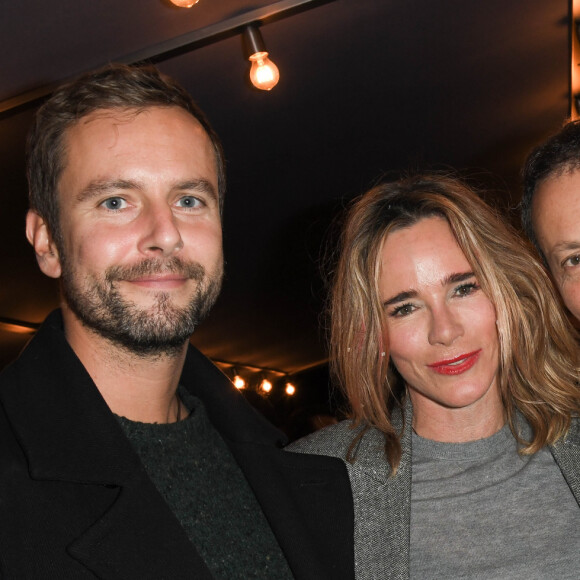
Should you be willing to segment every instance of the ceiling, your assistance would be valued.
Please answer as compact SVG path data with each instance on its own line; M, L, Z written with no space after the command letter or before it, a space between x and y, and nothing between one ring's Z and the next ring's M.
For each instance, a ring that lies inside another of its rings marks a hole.
M223 293L208 320L196 332L192 341L212 358L295 372L326 360L322 317L324 290L320 273L322 248L335 245L328 228L346 203L385 175L403 170L450 166L470 173L497 192L490 198L504 209L515 205L519 196L519 169L529 148L560 126L568 113L568 0L336 0L312 3L288 17L270 19L261 27L265 42L282 75L279 85L270 92L260 92L249 86L240 35L222 35L217 42L200 42L193 51L177 51L159 60L158 67L179 80L201 105L223 140L229 169L224 223L227 272ZM0 23L0 102L13 99L111 61L132 61L132 55L152 54L169 40L219 26L223 22L285 4L266 0L201 0L191 9L177 9L163 0L137 0L82 2L75 0L29 0L25 2L3 2ZM0 243L3 267L0 271L0 317L39 323L57 303L56 284L41 275L23 235L26 200L23 153L25 135L36 105L32 102L0 114ZM0 367L13 358L29 336L0 324Z

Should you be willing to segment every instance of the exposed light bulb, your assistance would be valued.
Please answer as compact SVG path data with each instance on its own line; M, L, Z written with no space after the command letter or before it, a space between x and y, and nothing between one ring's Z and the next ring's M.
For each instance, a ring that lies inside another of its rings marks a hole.
M262 90L271 90L278 83L280 76L278 68L268 57L268 52L256 52L250 56L249 59L252 63L250 74L250 80L255 87Z
M261 382L260 387L260 388L263 392L270 393L273 387L272 383L269 380L265 379Z
M236 375L233 380L233 383L236 388L240 390L245 388L246 384L244 380L240 375Z
M296 393L296 387L291 383L287 383L286 386L285 391L287 395L292 396Z
M189 8L196 4L199 0L170 0L173 4L179 7Z

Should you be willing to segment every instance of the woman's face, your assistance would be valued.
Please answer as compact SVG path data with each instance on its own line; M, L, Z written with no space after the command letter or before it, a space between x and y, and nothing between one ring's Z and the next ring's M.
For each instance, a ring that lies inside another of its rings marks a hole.
M406 382L414 408L414 427L418 434L437 440L467 440L481 436L475 433L482 424L496 423L489 435L503 425L503 411L498 389L499 347L494 306L480 288L471 267L455 239L446 220L439 217L423 219L410 227L393 231L387 236L382 249L381 262L380 293L384 307L391 360ZM466 426L474 436L453 436L453 429L463 430Z

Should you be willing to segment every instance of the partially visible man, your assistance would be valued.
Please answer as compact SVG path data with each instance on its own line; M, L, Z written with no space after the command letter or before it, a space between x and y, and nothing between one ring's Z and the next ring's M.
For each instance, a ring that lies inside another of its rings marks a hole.
M39 111L28 142L29 209L25 231L43 273L61 281L61 309L51 314L17 361L0 374L0 578L105 578L109 579L248 578L353 578L352 503L346 471L339 461L281 452L281 435L256 413L216 367L189 344L189 338L219 296L223 267L221 218L224 190L224 160L219 140L198 107L181 87L151 68L112 65L61 87Z
M536 247L550 270L564 302L578 324L580 324L580 122L576 121L567 124L557 133L532 151L525 164L523 173L524 181L524 190L522 202L522 221L525 232Z

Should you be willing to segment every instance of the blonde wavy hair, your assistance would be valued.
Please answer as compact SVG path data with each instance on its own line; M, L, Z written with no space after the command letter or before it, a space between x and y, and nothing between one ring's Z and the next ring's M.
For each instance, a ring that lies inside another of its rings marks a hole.
M454 177L428 173L378 185L356 200L349 210L342 234L340 255L334 276L330 299L330 339L331 369L347 397L354 424L377 428L384 433L386 457L395 473L401 458L400 433L395 431L391 421L393 410L398 407L403 412L406 386L390 361L383 306L380 299L381 251L385 239L392 231L410 226L422 219L437 216L446 219L457 242L470 264L483 291L494 305L497 313L500 356L498 380L503 403L511 430L522 445L521 453L532 454L547 444L553 444L568 431L572 417L580 413L580 390L578 386L578 344L576 335L544 268L531 251L531 247L465 183ZM517 430L516 410L522 413L533 429L531 441L522 441ZM355 450L357 437L350 448Z

